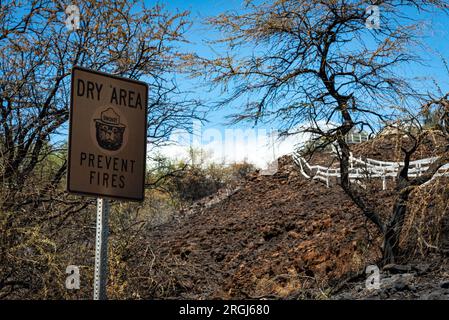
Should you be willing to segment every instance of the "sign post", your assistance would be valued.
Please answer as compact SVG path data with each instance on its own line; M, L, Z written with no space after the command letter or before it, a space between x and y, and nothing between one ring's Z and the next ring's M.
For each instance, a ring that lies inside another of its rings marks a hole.
M144 201L144 185L146 161L146 132L148 87L146 83L78 67L74 67L72 71L67 181L67 189L68 193L97 197L94 288L94 300L106 299L109 199Z
M96 229L95 252L94 286L94 300L103 300L107 299L106 288L106 283L108 271L108 263L107 256L108 233L109 201L106 199L98 198L97 201Z

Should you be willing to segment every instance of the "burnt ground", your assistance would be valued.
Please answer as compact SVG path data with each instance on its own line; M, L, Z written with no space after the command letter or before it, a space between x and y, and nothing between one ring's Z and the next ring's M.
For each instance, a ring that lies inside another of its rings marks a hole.
M235 193L208 208L199 208L170 223L154 229L150 240L159 254L174 256L196 267L196 272L182 282L184 287L179 294L179 298L273 298L328 297L329 282L362 268L367 261L375 262L379 257L379 241L375 229L361 214L339 187L327 188L321 182L305 180L298 172L290 158L281 159L280 171L272 176L251 175Z
M341 299L345 300L352 299L364 299L377 300L381 299L400 300L410 299L417 300L449 300L449 261L448 256L434 254L426 257L426 259L419 259L413 260L404 265L396 264L387 265L380 269L380 288L376 289L369 289L366 284L367 279L367 275L363 274L346 282L341 286L339 291L332 296L332 299Z
M401 284L402 278L391 274L389 270L382 271L383 289L373 293L364 290L366 276L363 271L367 265L376 264L380 258L381 238L374 225L367 221L337 184L329 188L317 181L309 181L301 176L291 158L287 156L279 159L279 171L274 176L265 176L255 173L251 175L232 191L199 202L190 210L182 212L170 222L152 229L148 241L158 256L168 261L177 261L165 276L175 278L170 294L160 295L165 298L198 299L268 298L297 299L309 298L318 299L431 298L431 292L439 292L440 299L445 297L445 281L449 279L448 275L441 266L447 264L447 257L436 258L426 267L404 267L407 281L405 285ZM385 214L389 214L394 198L393 190L382 191L373 187L370 192L371 201ZM363 148L369 150L370 144L355 147L356 155ZM385 155L393 153L386 148L378 148L370 142L375 150L385 150ZM383 154L376 151L378 158L382 159ZM418 265L423 261L417 260L414 265Z

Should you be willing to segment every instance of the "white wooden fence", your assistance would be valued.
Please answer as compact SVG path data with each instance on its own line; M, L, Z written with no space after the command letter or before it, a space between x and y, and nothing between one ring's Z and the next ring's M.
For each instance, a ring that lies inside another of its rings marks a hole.
M369 140L369 135L366 133L358 133L350 132L352 133L348 133L345 137L346 142L350 144L355 144L364 142Z
M351 182L355 182L364 187L362 180L368 178L377 178L382 179L383 190L386 190L386 180L389 176L394 180L397 176L399 169L404 166L404 162L394 162L382 161L366 158L368 159L356 158L351 152L350 159L349 178ZM328 188L329 186L331 177L340 178L340 169L321 166L319 165L310 165L305 158L301 156L297 153L293 153L292 156L295 162L299 167L301 174L308 179L317 179L324 182ZM434 157L413 161L411 161L408 172L409 177L416 177L421 175L428 169L429 165L435 161L438 157ZM449 163L442 166L434 176L432 179L437 176L449 175Z

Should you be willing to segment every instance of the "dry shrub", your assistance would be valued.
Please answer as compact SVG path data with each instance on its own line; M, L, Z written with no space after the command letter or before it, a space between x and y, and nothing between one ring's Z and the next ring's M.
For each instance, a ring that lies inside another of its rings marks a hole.
M92 299L93 279L95 232L95 199L69 196L63 190L64 180L45 194L41 193L42 180L47 179L39 173L28 179L35 182L21 190L15 190L11 194L7 188L0 189L0 234L0 298L7 299ZM112 201L110 219L108 294L110 298L121 299L144 298L164 298L192 293L194 273L202 272L200 266L196 266L171 254L162 254L147 240L154 227L166 223L176 217L180 204L179 199L164 191L152 189L146 191L146 197L143 203ZM80 267L81 286L80 290L69 290L65 289L66 269L70 264ZM214 168L209 167L206 174L214 181L227 179L228 172L224 172L221 167ZM236 166L236 175L245 174L246 166ZM8 203L13 204L7 211Z
M0 298L7 299L78 299L82 297L89 297L90 289L88 277L91 269L91 255L93 247L93 240L94 234L89 227L90 218L87 212L80 212L67 217L56 217L50 220L45 220L44 212L36 210L32 213L24 210L11 213L4 211L0 212ZM81 277L81 290L70 291L65 288L66 268L70 265L76 265L80 267Z
M161 255L145 238L145 232L143 232L131 239L129 233L118 239L111 240L111 246L109 252L109 266L108 297L112 299L157 299L174 297L187 292L192 288L193 283L190 279L194 277L195 270L199 270L200 266L193 266L190 262L183 260L176 256L171 254ZM123 246L123 242L126 242L126 246Z
M210 195L218 191L224 185L219 179L215 179L215 177L207 174L203 169L194 167L184 171L184 172L173 180L173 187L172 191L177 193L182 201L194 201Z
M237 180L246 178L249 174L253 173L256 169L254 165L245 161L244 162L231 164L228 170L230 171L230 176L228 179L228 183L229 181L230 180Z
M206 166L199 165L189 166L180 172L175 176L171 177L168 183L168 189L183 202L192 202L204 198L213 194L223 187L232 185L248 176L252 172L256 170L252 164L245 162L240 163L235 163L228 166L219 164L210 164Z
M449 248L449 184L448 186L449 179L445 177L440 177L418 188L412 193L408 209L408 213L405 221L401 238L401 246L406 254L413 256L418 255L424 256L431 251L446 252Z
M109 259L108 298L113 299L147 299L168 298L187 291L192 286L189 278L198 267L194 267L187 262L171 255L161 255L152 243L148 242L148 234L154 231L154 228L172 219L176 210L177 203L173 201L168 194L155 190L147 190L144 203L113 202L110 217Z

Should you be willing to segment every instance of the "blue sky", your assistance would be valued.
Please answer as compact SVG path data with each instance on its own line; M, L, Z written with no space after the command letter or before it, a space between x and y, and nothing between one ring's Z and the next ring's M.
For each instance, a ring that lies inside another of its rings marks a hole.
M438 55L439 54L449 60L449 27L448 17L442 14L422 13L418 16L416 12L406 14L420 20L425 20L427 27L423 28L424 42L427 47L426 52L418 52L425 60L425 66L416 65L413 69L403 68L397 71L408 77L433 77L441 87L443 91L449 91L449 75ZM243 0L217 0L213 1L197 0L192 1L172 0L161 0L157 1L147 0L148 5L159 3L164 4L167 10L189 10L193 25L185 37L191 42L187 44L180 44L180 49L192 52L205 57L214 57L214 52L206 42L215 39L221 35L215 31L210 29L204 22L205 18L217 15L228 10L242 11L243 7ZM228 141L216 144L212 140L209 146L213 153L226 153L231 159L240 160L242 153L254 161L260 158L270 158L271 150L254 141L245 143ZM231 106L217 111L210 112L208 118L209 122L201 129L205 131L210 130L221 131L224 137L224 131L230 128L251 128L268 131L272 128L276 129L276 123L269 123L270 128L263 124L255 128L252 123L242 123L230 126L227 122L226 116L235 112ZM181 88L185 90L193 90L195 94L206 102L211 103L216 102L220 91L208 92L206 84L188 79L180 75L177 80ZM295 141L287 141L283 146L279 146L279 155L287 153L293 146ZM163 150L163 153L173 155L182 153L182 148ZM204 146L210 141L202 141ZM226 150L239 150L230 152ZM431 55L428 51L434 51ZM253 145L257 145L253 151Z
M243 6L243 0L214 0L210 1L204 0L185 1L177 0L158 0L160 1L147 0L146 3L151 4L162 3L167 10L178 10L182 11L186 10L190 11L190 18L192 25L185 37L190 43L184 43L180 45L181 49L187 52L193 52L203 57L214 57L214 51L217 48L212 49L206 41L214 40L221 35L204 24L204 20L208 17L217 15L227 10L241 10ZM205 102L211 102L217 97L218 91L208 92L205 89L205 84L200 80L187 79L179 75L178 83L182 89L189 90L194 90ZM208 113L208 120L209 122L205 124L205 128L211 127L222 129L229 127L226 123L229 121L224 117L233 111L225 108L218 111ZM240 125L235 125L235 127L247 126L249 124L242 124Z
M150 6L160 3L164 5L167 10L175 12L177 10L182 11L186 10L190 11L190 20L194 23L185 36L190 43L179 43L180 51L192 52L204 57L214 57L214 51L208 46L207 41L217 39L220 35L204 23L206 18L217 15L228 10L243 11L243 0L195 0L191 1L185 0L145 0L146 4ZM422 13L418 16L416 12L408 14L414 18L426 21L427 27L422 30L425 36L424 41L427 47L427 52L418 52L426 61L426 66L416 65L413 69L405 68L399 70L407 77L433 77L445 92L449 91L449 75L438 55L439 53L449 61L449 16L431 13ZM261 146L261 142L255 141L243 143L235 143L227 141L220 143L208 141L201 141L206 144L210 142L214 153L219 149L232 159L238 157L241 161L243 150L247 150L246 155L255 158L270 158L271 150ZM252 123L242 123L230 126L226 117L236 111L233 106L210 112L208 116L209 121L202 127L202 131L212 130L219 131L224 138L226 129L239 128L252 128L256 130L268 130L277 128L277 123L263 124L255 128ZM180 73L176 79L181 91L192 91L192 95L200 98L208 104L216 102L220 91L209 92L207 86L200 79L196 80L189 79ZM295 141L290 141L284 145L282 153L286 153ZM169 154L178 153L179 149L165 150ZM239 150L227 152L233 148ZM215 48L218 52L220 49ZM251 149L255 146L255 150ZM230 153L234 154L234 158Z
M193 22L193 25L186 36L190 43L180 45L182 50L194 52L201 56L212 57L214 54L205 41L215 39L220 35L211 29L203 23L205 18L216 15L227 10L232 10L241 11L243 7L243 0L217 0L213 1L197 0L190 1L174 0L148 0L146 2L150 5L158 3L164 4L168 10L189 10L191 13L190 17ZM405 68L401 71L408 77L433 77L444 90L449 90L449 75L440 59L438 59L438 54L440 54L449 60L449 16L443 14L427 13L418 14L415 12L409 13L414 18L426 21L427 27L422 30L425 36L424 41L429 50L434 50L433 55L426 52L420 52L420 55L425 58L425 66L417 66L412 70ZM201 98L207 102L211 102L216 101L217 91L208 93L203 84L198 87L196 82L185 78L181 76L178 80L181 88L190 89L194 88ZM225 108L209 114L209 123L205 126L223 129L230 126L224 124L228 121L224 117L234 111L229 108ZM250 123L236 125L239 127L252 126Z

